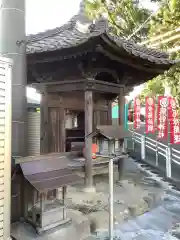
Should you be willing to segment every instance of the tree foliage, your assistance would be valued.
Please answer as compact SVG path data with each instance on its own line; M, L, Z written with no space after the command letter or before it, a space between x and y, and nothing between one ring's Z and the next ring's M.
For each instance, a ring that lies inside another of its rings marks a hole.
M112 30L112 32L122 37L127 38L143 23L145 22L148 17L150 13L147 9L140 7L139 8L138 2L136 2L132 0L108 0L110 1L102 0L85 0L85 9L88 16L92 19L97 19L102 16L105 16L108 20ZM131 38L135 40L135 41L139 41L147 35L148 29L146 28L142 28L136 35Z
M159 95L163 95L164 93L164 89L165 91L163 84L162 77L160 74L156 79L156 83L153 81L155 81L154 79L149 81L146 83L144 88L141 94L140 93L140 98L143 104L145 103L145 97L147 96L151 97L155 97Z
M122 37L127 38L138 29L140 25L144 23L149 16L151 12L144 8L139 5L140 0L85 0L85 8L86 12L91 19L96 19L104 15L108 20L112 29L112 32ZM158 12L147 25L135 34L132 39L137 42L139 42L143 39L148 37L150 39L176 29L180 26L180 0L150 0L152 1L159 2L161 7ZM153 79L145 85L145 88L141 95L142 100L147 96L156 96L164 93L166 88L170 86L172 95L176 98L180 107L180 67L178 64L162 75L161 75ZM164 51L178 47L180 48L180 32L174 31L173 33L154 42L157 47ZM175 59L180 58L180 49L179 49L171 54L170 58ZM156 45L158 41L160 44Z
M156 36L160 36L170 31L169 35L158 40L160 49L164 51L169 50L175 49L180 46L180 31L176 31L180 26L180 0L169 0L169 1L163 4L158 13L155 17L153 17L149 27L149 37L150 39ZM162 75L150 81L154 84L154 86L157 90L156 94L154 95L161 94L161 89L158 88L159 84L159 81L161 81L163 88L170 87L172 96L176 98L178 104L180 107L180 65L176 63L176 65L172 67L169 71L167 71ZM180 57L180 49L170 54L171 59L179 59ZM144 89L143 93L142 91L142 96L147 94L148 95L151 90L150 88L149 91ZM158 46L157 45L156 41L154 46Z

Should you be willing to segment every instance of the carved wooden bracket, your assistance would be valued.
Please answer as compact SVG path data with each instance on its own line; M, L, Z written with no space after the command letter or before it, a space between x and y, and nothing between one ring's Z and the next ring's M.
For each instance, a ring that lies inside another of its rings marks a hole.
M94 83L91 81L87 81L89 80L85 81L85 90L94 90L95 88L95 83Z

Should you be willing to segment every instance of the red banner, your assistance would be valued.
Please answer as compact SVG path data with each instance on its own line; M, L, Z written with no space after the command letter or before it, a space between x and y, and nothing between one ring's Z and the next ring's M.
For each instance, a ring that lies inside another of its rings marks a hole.
M141 108L140 103L140 99L139 98L135 98L134 105L134 129L140 128L140 121L141 123L140 118L140 112Z
M159 96L158 99L158 106L157 113L158 117L157 121L158 129L158 138L161 139L167 139L168 135L168 131L167 116L167 112L168 98L163 96Z
M169 104L168 109L168 116L170 127L170 143L173 144L180 144L180 124L179 124L177 108L176 101L173 97L169 97L168 106Z
M146 118L145 122L146 120L146 134L150 133L154 133L155 131L155 99L152 97L146 97L146 109L145 113Z

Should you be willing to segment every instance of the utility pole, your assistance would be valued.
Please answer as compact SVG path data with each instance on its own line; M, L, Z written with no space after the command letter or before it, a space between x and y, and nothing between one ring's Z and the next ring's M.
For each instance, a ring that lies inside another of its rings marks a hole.
M26 95L27 75L26 68L26 49L25 42L26 38L25 31L25 0L0 0L0 55L4 56L13 60L12 75L12 156L26 156L27 140L26 130L27 120L27 114Z
M26 92L27 77L26 76L26 49L25 42L26 38L25 33L25 0L0 0L0 55L8 58L12 59L12 90L11 94L12 104L12 136L11 140L12 146L12 156L24 156L26 153L26 143L27 139L26 130L27 117ZM11 190L6 186L11 186L11 166L11 155L9 159L6 158L6 166L8 166L8 171L5 176L6 177L5 181L9 181L9 183L5 182L4 185L4 197L8 195L8 199L6 199L6 207L4 210L5 217L4 215L3 225L0 230L3 231L3 240L10 240L11 224L11 218L13 221L13 217L11 213ZM7 147L5 151L9 151L8 150ZM8 152L4 153L9 154ZM9 176L7 179L7 175Z

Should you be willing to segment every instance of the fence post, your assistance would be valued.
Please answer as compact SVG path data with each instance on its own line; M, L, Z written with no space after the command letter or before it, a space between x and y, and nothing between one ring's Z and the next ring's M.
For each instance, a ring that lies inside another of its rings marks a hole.
M158 166L159 162L158 149L158 142L156 137L156 150L155 148L156 154L156 166Z
M145 148L146 146L145 145L146 139L145 135L142 135L141 138L141 159L144 160L145 160L145 150L146 152Z
M114 190L113 189L113 174L114 176L113 171L113 158L111 158L109 162L109 240L113 240L114 236L113 233L114 235L114 211L113 206L114 202L113 197Z
M123 153L126 153L127 151L127 140L128 139L124 138L123 147L122 151L123 149Z
M135 132L133 128L132 139L132 151L136 150L135 149L135 142L134 137L135 139Z
M171 150L171 146L168 146L166 149L166 176L169 178L171 178L171 174L172 176L171 171L171 156L172 158Z

